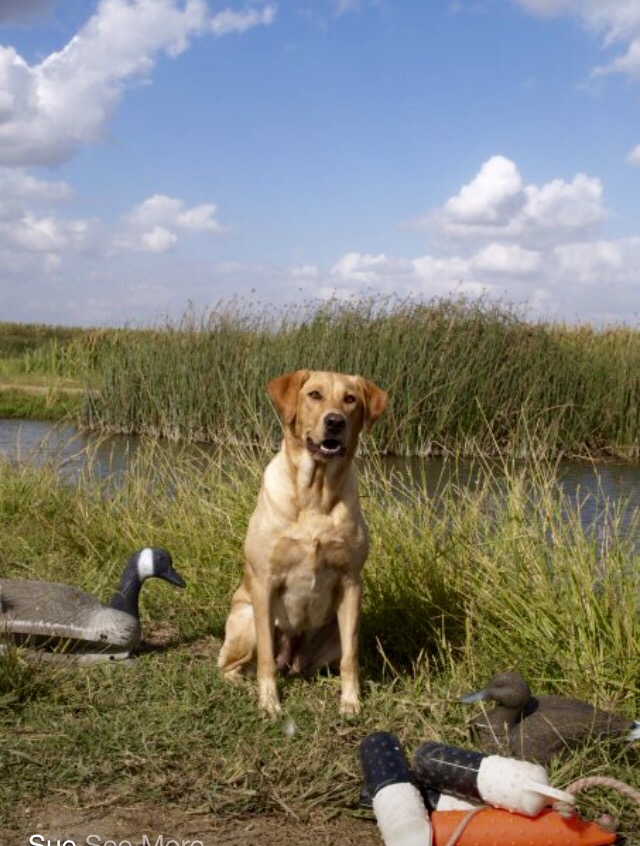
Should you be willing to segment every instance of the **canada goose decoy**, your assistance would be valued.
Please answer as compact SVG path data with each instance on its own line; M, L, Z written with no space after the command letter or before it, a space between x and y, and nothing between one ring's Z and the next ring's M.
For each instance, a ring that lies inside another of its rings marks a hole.
M479 715L471 721L471 730L486 752L507 754L542 764L548 763L553 756L592 740L604 737L618 737L630 740L640 739L640 723L613 713L597 709L586 701L555 695L532 697L529 685L519 673L510 671L496 674L483 690L460 697L462 703L472 703L485 700L495 700L498 706Z
M147 547L138 551L128 561L113 599L105 606L95 597L74 586L34 580L0 579L0 637L12 643L24 646L46 660L73 660L82 664L126 659L140 643L139 595L142 584L148 578L155 577L163 579L181 588L185 586L184 580L173 567L171 555L164 549Z

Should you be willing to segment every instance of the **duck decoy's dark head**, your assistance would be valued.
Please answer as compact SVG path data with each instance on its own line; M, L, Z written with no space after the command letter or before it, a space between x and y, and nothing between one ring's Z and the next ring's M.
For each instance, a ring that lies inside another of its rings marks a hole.
M507 708L523 708L531 697L531 692L528 684L520 674L514 671L508 671L495 674L482 690L460 697L459 701L468 704L486 700L494 700Z

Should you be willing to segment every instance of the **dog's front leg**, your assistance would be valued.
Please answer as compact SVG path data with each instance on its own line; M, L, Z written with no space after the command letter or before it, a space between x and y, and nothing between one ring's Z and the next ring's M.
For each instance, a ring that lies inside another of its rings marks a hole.
M342 594L337 611L341 648L340 672L341 678L341 700L340 711L345 714L356 714L360 711L358 645L362 585L358 577L357 581L350 578L343 583Z
M274 652L274 633L275 625L273 605L273 595L270 586L262 582L253 585L252 596L256 634L257 668L257 677L260 707L271 717L278 715L281 711L276 682L276 664Z

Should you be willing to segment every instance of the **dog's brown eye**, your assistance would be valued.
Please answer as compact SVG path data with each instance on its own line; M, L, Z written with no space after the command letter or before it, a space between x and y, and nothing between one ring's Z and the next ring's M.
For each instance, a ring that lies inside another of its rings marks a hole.
M322 396L320 392L316 390L314 390L309 392L308 396L313 399L316 400L321 400Z
M357 401L355 396L352 394L346 394L344 398L345 405L346 404L353 404Z

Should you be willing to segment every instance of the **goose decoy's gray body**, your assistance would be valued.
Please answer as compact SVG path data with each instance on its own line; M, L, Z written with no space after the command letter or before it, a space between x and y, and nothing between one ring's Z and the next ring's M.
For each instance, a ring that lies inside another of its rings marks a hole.
M125 659L140 644L141 632L138 605L140 589L146 578L158 577L180 587L185 587L184 580L173 567L170 553L160 548L145 548L135 553L127 563L114 597L108 605L104 605L95 597L74 586L34 580L0 579L0 638L34 651L46 660L74 660L80 663Z
M554 695L534 697L523 677L517 672L503 672L494 676L483 690L460 697L460 702L471 703L486 700L494 700L498 706L477 716L471 723L471 731L486 753L505 754L542 764L548 763L553 756L598 738L607 737L618 737L630 740L640 739L640 723L613 713L597 709L586 701Z

